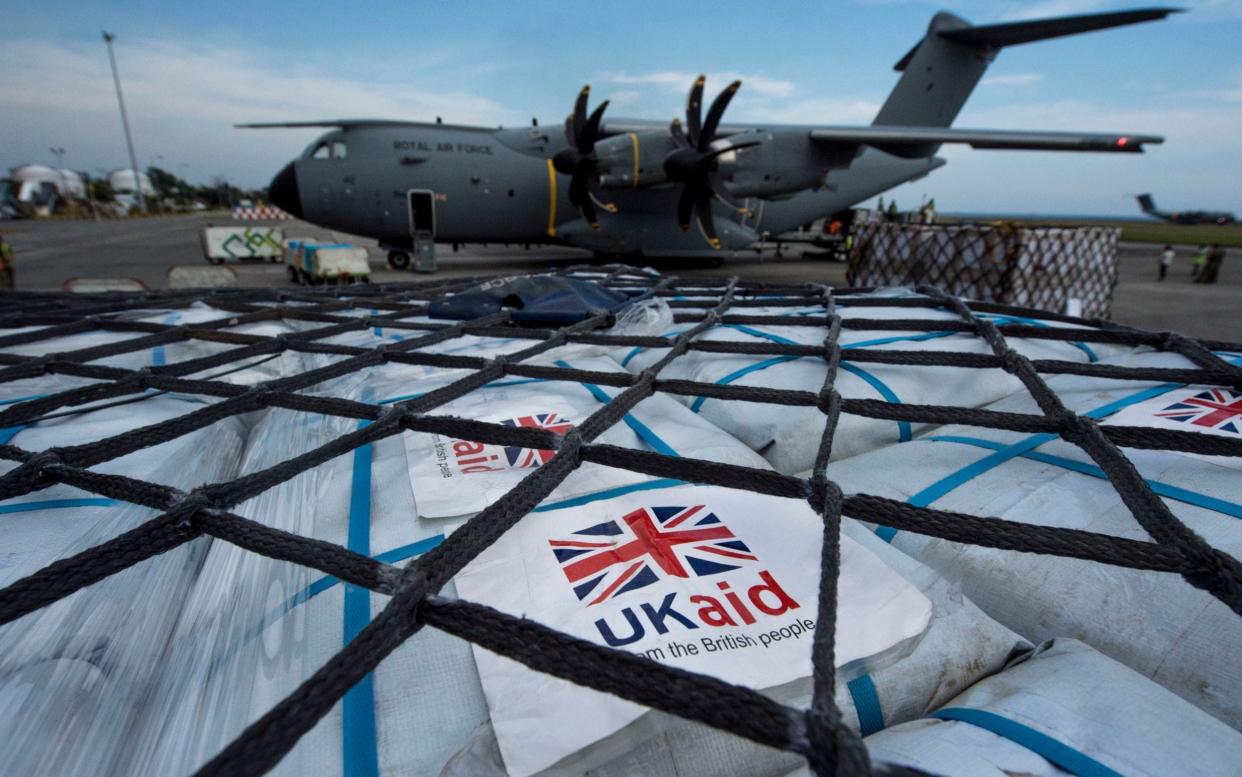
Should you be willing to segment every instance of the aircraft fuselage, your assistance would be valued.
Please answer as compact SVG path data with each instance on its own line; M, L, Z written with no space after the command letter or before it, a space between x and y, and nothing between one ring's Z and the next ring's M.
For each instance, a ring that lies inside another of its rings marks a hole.
M437 243L547 243L568 244L612 254L678 255L717 254L694 229L685 233L675 221L677 187L606 190L618 208L615 214L601 213L599 230L592 229L568 200L568 177L554 171L549 158L566 145L560 126L493 129L434 124L345 128L323 134L273 182L273 198L290 202L289 191L278 195L277 187L296 187L296 215L312 223L351 234L374 238L386 245L405 249L411 241L410 190L432 192ZM726 250L740 251L764 233L778 234L850 206L901 183L921 177L944 162L936 157L905 159L867 148L847 169L830 172L826 185L779 200L744 200L752 214L746 217L718 204L715 217Z

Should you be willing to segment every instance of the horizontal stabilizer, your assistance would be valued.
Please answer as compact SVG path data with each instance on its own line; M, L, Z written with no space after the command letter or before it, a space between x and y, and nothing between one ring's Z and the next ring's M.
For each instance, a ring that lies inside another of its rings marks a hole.
M916 157L929 155L928 147L945 143L966 144L978 149L998 149L1142 153L1144 144L1162 144L1163 137L1140 134L987 130L907 126L872 125L863 127L824 127L811 130L810 137L817 142L850 145L869 145L899 156Z
M1164 7L1051 18L941 30L937 33L940 37L962 43L997 48L1149 21L1160 20L1183 9Z

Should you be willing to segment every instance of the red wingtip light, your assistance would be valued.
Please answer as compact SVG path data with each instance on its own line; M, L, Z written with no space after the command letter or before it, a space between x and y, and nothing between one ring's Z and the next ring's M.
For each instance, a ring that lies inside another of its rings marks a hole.
M1115 141L1118 147L1125 147L1128 143L1128 138L1124 136Z

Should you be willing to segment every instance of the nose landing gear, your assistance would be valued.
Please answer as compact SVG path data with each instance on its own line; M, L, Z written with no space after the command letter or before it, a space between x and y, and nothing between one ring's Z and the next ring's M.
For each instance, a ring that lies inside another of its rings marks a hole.
M408 252L396 250L388 252L388 263L389 267L395 270L404 270L408 268L411 260Z

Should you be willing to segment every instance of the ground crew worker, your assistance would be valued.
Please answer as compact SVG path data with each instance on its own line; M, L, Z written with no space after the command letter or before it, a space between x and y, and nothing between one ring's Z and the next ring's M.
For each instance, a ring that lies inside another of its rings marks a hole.
M1192 278L1197 280L1203 271L1207 257L1207 245L1200 245L1197 250L1192 259Z
M1161 254L1159 264L1158 281L1164 281L1169 269L1174 261L1175 251L1171 245L1166 244Z
M12 247L7 241L1 233L0 236L0 288L15 288L14 256Z
M1195 282L1210 283L1216 283L1218 274L1225 255L1224 249L1218 243L1212 245L1211 249L1207 254L1205 267Z

